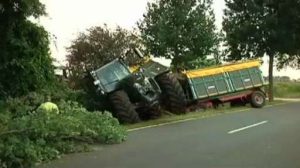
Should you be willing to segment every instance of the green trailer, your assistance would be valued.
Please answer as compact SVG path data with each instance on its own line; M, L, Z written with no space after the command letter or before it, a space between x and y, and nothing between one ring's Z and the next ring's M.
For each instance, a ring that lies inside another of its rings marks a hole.
M264 88L267 84L263 77L262 73L260 69L261 63L259 60L251 60L253 61L241 62L235 63L216 67L201 69L194 70L183 72L184 80L181 80L181 82L185 91L187 99L190 104L195 104L195 103L207 106L211 105L215 107L225 102L229 102L233 105L244 104L250 103L254 107L259 108L265 106L265 100L266 96Z

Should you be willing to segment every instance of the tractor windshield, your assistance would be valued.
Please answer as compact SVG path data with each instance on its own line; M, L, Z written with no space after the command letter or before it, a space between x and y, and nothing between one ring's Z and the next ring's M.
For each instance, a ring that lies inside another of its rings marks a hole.
M128 68L126 67L121 63L117 60L116 60L107 64L101 68L96 71L96 74L102 85L107 85L118 82L119 81L125 78L130 75L130 72Z

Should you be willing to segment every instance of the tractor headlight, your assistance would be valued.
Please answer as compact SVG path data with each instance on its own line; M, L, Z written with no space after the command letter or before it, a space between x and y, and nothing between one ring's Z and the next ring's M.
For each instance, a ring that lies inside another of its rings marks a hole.
M150 82L149 79L150 78L145 78L144 81L144 83L147 88L151 88L152 87Z
M136 80L139 81L144 79L144 76L142 72L140 71L138 72L136 72L135 75Z
M100 81L99 80L95 80L94 82L94 86L95 84L96 86L100 84Z
M139 93L144 94L145 92L145 91L142 85L138 83L134 83L134 87L138 90Z

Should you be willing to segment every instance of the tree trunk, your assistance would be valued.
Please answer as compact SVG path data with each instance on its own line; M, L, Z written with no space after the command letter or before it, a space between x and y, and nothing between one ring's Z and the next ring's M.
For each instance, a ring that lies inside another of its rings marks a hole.
M273 70L274 58L274 54L270 54L269 57L269 88L268 92L269 96L268 94L269 98L269 102L271 102L274 100L273 89L274 91L273 87L274 89L273 84Z

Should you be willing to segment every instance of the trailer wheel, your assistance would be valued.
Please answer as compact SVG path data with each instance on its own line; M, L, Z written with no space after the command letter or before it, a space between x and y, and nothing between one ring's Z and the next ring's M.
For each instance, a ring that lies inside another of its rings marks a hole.
M160 87L162 91L162 94L161 103L166 109L175 114L180 114L185 113L186 103L186 98L183 90L178 80L173 74L167 73L156 77L156 80Z
M121 123L135 123L140 122L140 119L134 107L131 103L127 94L127 93L122 90L121 90L113 92L109 95L109 99L112 107L113 113L113 114L120 122Z
M261 108L265 105L266 101L266 99L265 94L261 91L254 91L250 96L250 103L252 107L257 108Z

